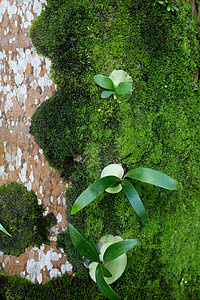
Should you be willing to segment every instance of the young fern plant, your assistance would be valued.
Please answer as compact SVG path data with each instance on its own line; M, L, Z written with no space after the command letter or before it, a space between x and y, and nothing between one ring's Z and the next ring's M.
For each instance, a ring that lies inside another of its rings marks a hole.
M137 192L132 183L133 179L143 182L152 184L156 186L171 190L175 190L179 189L181 185L178 182L167 175L158 171L148 168L138 168L128 171L124 176L124 171L121 165L117 164L111 164L105 167L101 173L101 178L99 179L85 190L76 200L72 208L71 213L72 215L76 213L85 207L97 197L105 191L109 193L117 193L123 190L129 200L131 205L135 211L145 224L147 221L147 215L145 209L141 200Z
M116 101L120 103L123 101L127 101L130 97L132 92L132 79L125 71L121 70L114 70L108 77L101 75L95 75L93 78L96 84L105 90L101 93L101 98L105 99L106 98L110 97L112 95L115 97L113 98L118 100Z
M101 245L97 247L91 235L90 234L88 243L83 237L73 226L74 225L69 224L69 230L70 236L74 245L77 250L82 256L90 261L89 267L90 273L91 278L96 282L99 289L103 295L112 300L119 300L120 298L115 292L109 285L111 283L117 280L122 274L125 269L127 263L127 259L126 252L132 248L138 243L138 239L130 239L124 240L120 237L106 236L108 237L102 237L98 243L96 243Z

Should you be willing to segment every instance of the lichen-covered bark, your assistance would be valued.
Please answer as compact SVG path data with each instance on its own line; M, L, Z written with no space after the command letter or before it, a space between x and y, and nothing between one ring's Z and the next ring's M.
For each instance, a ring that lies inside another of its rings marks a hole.
M17 258L13 256L8 256L0 252L0 272L11 275L16 273L30 279L34 282L44 283L53 276L72 270L63 251L56 249L55 243L57 234L66 229L67 224L65 214L66 207L65 200L63 193L68 183L61 180L58 173L48 167L45 162L42 150L38 147L29 133L30 120L35 110L46 98L51 96L55 90L55 86L49 78L51 62L35 53L31 45L28 33L29 28L35 19L40 13L46 2L45 0L12 1L2 0L0 4L0 20L1 24L0 33L0 75L1 73L0 86L1 103L0 112L0 185L8 184L14 181L21 183L29 190L33 190L38 196L39 204L43 203L47 209L45 213L54 212L57 219L57 225L51 229L51 245L38 248L29 248Z

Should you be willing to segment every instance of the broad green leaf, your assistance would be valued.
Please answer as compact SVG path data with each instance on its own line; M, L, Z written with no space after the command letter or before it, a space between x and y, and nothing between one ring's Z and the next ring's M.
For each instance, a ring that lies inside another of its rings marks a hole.
M140 240L134 239L130 239L126 240L120 241L110 245L105 251L103 257L103 262L106 263L107 263L117 258L128 251L129 250L136 245L139 241Z
M92 235L90 233L89 238L88 240L91 246L92 246L94 251L95 251L98 256L99 256L99 254L97 248L93 239Z
M5 228L0 224L0 230L9 236L11 236L11 234L9 234Z
M133 186L129 181L125 180L121 182L122 186L123 189L127 197L136 213L137 213L144 223L148 222L147 221L147 216L145 210L145 209L139 196L137 192Z
M120 180L118 177L114 176L107 176L99 179L85 190L77 199L74 204L72 208L71 214L73 215L79 211L91 202L98 196L102 193L109 187L120 182Z
M102 99L110 97L114 92L110 90L104 90L101 95L101 98L104 98Z
M106 282L103 276L103 272L100 264L98 264L98 265L95 272L96 281L99 289L101 291L103 295L112 300L120 300L120 298L115 292Z
M102 265L101 266L103 272L103 276L106 277L112 277L112 275L110 271L105 267Z
M69 222L69 227L70 236L75 247L79 252L81 254L86 258L87 258L92 261L96 262L100 262L99 255L93 248L82 236Z
M93 78L96 84L103 88L108 90L112 90L113 92L114 88L114 84L113 81L109 78L105 76L101 75L95 75Z
M181 184L167 175L158 171L148 168L136 168L126 173L125 177L130 177L128 178L136 179L140 181L152 184L166 189L173 190L179 189L181 186Z
M131 91L132 87L132 85L130 83L126 82L121 82L114 91L118 96L119 94L119 96L127 93Z

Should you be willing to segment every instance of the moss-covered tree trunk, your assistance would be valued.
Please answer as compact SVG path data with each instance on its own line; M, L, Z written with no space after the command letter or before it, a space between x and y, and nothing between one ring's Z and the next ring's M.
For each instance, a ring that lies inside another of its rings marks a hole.
M200 176L199 83L193 77L199 67L199 30L197 21L192 15L191 6L188 1L174 1L178 11L168 11L165 6L153 1L130 0L118 1L57 1L49 0L46 8L33 25L30 32L33 44L39 53L52 59L52 78L57 84L57 92L36 110L32 120L31 132L52 165L60 170L63 176L71 176L73 183L70 189L66 193L68 208L68 219L85 237L92 233L96 240L101 236L108 233L126 238L139 238L141 242L128 256L129 266L123 276L116 284L116 290L126 299L155 299L196 299L200 276L198 264L200 260L198 248L199 222ZM146 208L149 220L148 226L144 227L132 210L128 201L122 192L116 195L103 194L97 200L75 216L70 215L71 206L83 190L100 176L101 170L110 163L122 163L127 170L136 167L149 167L164 172L181 182L183 187L181 192L169 192L147 185L134 182ZM101 89L94 84L93 76L99 74L107 76L114 70L125 70L133 79L133 90L131 98L126 103L118 103L112 96L106 99L101 98ZM59 243L66 251L76 271L84 273L82 259L75 250L67 232L60 236ZM70 166L66 163L71 156L81 154L83 160Z

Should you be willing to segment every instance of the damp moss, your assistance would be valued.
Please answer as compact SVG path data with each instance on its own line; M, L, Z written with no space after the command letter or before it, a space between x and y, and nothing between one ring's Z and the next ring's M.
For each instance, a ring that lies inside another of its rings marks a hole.
M20 299L34 300L43 299L52 300L83 299L87 300L89 296L92 299L106 299L100 293L94 282L88 277L90 276L84 278L77 275L73 276L66 275L54 277L43 285L39 284L35 284L28 280L20 276L15 274L14 276L10 276L0 275L0 296L2 300L15 299Z
M0 231L0 248L5 254L9 254L17 256L24 252L26 247L35 245L39 247L43 244L50 244L48 237L49 233L48 229L52 226L56 224L56 218L52 214L48 214L45 218L43 215L45 209L43 205L38 205L38 200L36 194L32 191L28 191L23 185L16 183L12 183L8 185L4 185L0 187L0 205L1 211L0 218L0 222L6 229L11 235L11 237Z
M90 112L90 109L86 107L89 97L90 97L88 91L76 85L72 85L65 89L60 89L55 92L53 96L40 105L33 116L30 128L30 132L34 137L39 146L44 150L44 154L50 165L57 169L62 173L63 177L69 177L70 173L70 169L73 165L73 155L78 154L82 154L84 149L83 144L85 144L89 137L88 121Z

